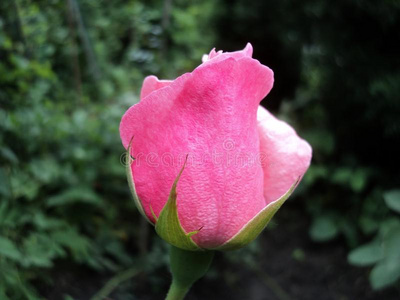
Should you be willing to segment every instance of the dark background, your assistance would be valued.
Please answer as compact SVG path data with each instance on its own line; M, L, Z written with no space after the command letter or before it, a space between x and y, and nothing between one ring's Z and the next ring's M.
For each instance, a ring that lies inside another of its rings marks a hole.
M313 146L313 162L300 186L259 239L241 251L218 254L207 276L195 284L187 299L398 299L400 295L400 178L399 174L400 112L400 2L395 0L370 1L356 0L321 1L257 0L215 1L151 0L147 1L43 0L2 0L0 6L0 299L58 299L163 299L169 284L167 247L140 217L131 200L120 156L124 153L118 134L119 121L125 110L137 101L143 77L150 74L171 79L198 66L202 55L214 47L228 51L242 49L248 41L254 46L254 57L275 71L275 85L263 105L293 126Z

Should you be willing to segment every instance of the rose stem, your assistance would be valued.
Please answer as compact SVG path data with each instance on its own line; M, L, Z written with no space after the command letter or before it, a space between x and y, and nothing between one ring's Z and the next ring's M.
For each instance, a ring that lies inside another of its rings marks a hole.
M166 298L166 300L183 300L193 283L205 275L211 264L214 255L214 251L190 251L171 246L170 255L170 261L172 277L172 283Z

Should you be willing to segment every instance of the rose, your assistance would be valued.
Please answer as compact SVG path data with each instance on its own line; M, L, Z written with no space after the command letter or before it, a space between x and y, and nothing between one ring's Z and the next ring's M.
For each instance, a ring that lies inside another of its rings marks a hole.
M203 57L203 63L192 72L183 75L172 81L158 79L152 75L144 80L139 103L134 105L124 114L120 126L120 134L124 146L134 158L128 166L128 175L139 208L152 223L156 223L156 231L169 242L184 249L237 249L255 238L294 188L294 183L303 176L309 165L312 151L308 143L297 136L296 132L287 124L277 119L259 104L273 86L273 71L252 58L252 48L249 43L244 50L230 53L212 51ZM177 197L175 197L173 184L180 170L182 174L176 187ZM186 156L187 162L182 170Z

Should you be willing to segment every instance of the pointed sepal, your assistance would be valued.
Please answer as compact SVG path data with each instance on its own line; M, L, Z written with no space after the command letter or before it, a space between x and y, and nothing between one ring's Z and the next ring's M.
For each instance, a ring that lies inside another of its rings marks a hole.
M134 161L134 159L131 155L131 146L133 138L132 136L132 138L127 149L124 162L126 170L127 179L131 194L133 198L135 204L140 213L150 224L154 225L146 215L140 200L136 192L135 185L132 172L131 166Z
M183 229L179 220L177 208L177 194L176 190L178 182L186 164L187 156L185 162L177 177L174 182L170 192L169 198L167 202L161 211L156 223L155 228L156 231L159 236L170 244L181 249L194 251L198 250L202 250L191 238L194 234L198 233L201 228L199 230L187 233Z
M263 231L270 221L275 214L292 193L296 187L300 180L300 177L289 189L285 194L275 201L270 203L247 223L239 232L226 242L222 245L213 250L221 250L225 251L230 250L235 250L241 248L245 246L251 242Z

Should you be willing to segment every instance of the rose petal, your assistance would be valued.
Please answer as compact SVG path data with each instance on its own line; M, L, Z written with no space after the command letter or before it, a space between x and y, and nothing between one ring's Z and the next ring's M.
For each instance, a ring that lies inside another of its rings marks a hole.
M140 100L141 100L146 97L146 96L152 92L161 88L167 86L173 82L174 81L168 80L159 80L156 76L150 75L152 76L147 76L144 80L141 91L140 96Z
M199 67L190 74L185 74L163 88L158 88L156 77L144 83L144 100L131 107L122 118L120 130L123 143L126 148L134 135L132 154L137 160L131 165L137 192L147 216L152 219L150 204L157 216L166 202L173 182L183 164L184 156L189 155L188 163L178 185L178 212L181 223L187 233L203 227L201 231L192 238L202 247L216 247L230 238L266 205L263 195L263 171L259 163L237 163L236 158L256 157L259 153L259 139L256 116L259 102L270 91L273 81L273 72L252 58L235 55L222 60L213 59ZM146 86L156 86L152 93Z
M257 113L258 127L260 138L260 153L264 174L264 196L266 200L266 205L277 199L284 194L299 177L303 176L310 164L312 154L312 150L309 144L298 136L293 128L286 123L276 118L267 110L260 106Z
M248 57L252 57L253 50L252 46L249 42L244 49L239 51L231 52L224 52L220 50L221 51L215 52L215 48L211 50L208 56L208 58L203 61L203 65L211 62L215 63L216 62L221 61L229 57L235 58L237 60L241 58Z
M202 60L203 64L211 61L214 63L226 59L230 57L234 58L237 60L244 57L252 57L253 50L252 46L249 42L244 49L239 51L231 52L225 52L225 53L221 50L216 52L214 47L211 51L209 55L203 55ZM144 98L149 94L154 91L169 85L174 81L170 80L161 80L152 75L145 78L142 87L140 97L140 101ZM215 57L219 57L216 60Z

